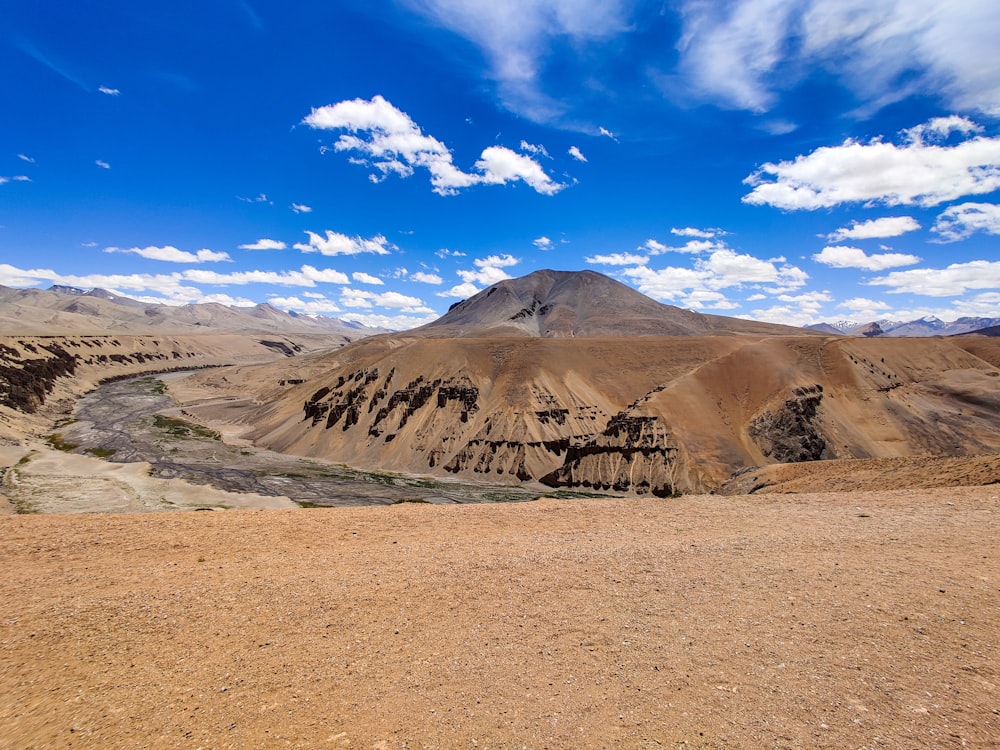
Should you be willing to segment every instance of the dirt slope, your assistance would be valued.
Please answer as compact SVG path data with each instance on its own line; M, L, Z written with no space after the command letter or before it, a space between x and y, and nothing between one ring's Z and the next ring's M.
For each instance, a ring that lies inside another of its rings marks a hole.
M0 748L496 748L997 748L1000 727L996 698L1000 676L1000 555L996 488L941 491L532 503L500 506L403 506L325 511L245 511L115 516L24 516L0 518L0 646Z

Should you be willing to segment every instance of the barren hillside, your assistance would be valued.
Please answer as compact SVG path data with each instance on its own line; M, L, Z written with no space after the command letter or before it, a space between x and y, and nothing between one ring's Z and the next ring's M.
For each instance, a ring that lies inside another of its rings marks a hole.
M191 408L205 421L242 425L243 436L276 450L321 457L355 465L515 482L534 478L555 486L591 487L660 495L717 488L735 471L761 465L826 459L979 455L1000 452L1000 343L990 338L875 340L815 337L752 337L748 336L555 339L416 338L399 336L372 338L335 353L297 359L301 385L278 387L285 370L266 366L220 376L210 372L193 379L208 393L252 393L261 404L239 411Z

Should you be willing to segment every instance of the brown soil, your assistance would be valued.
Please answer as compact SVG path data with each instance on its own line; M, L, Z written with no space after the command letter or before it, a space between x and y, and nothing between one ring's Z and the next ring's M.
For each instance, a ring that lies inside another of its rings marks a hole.
M1000 648L1000 556L996 486L933 490L632 500L542 501L526 504L110 515L0 516L0 748L648 748L996 748L1000 734L998 691Z

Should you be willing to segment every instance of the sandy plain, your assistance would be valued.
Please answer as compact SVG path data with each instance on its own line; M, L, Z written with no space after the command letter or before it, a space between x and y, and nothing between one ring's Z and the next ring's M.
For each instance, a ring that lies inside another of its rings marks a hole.
M1000 739L998 490L997 486L899 491L559 501L457 506L406 504L387 507L83 515L13 515L0 517L0 748L802 748L994 748Z

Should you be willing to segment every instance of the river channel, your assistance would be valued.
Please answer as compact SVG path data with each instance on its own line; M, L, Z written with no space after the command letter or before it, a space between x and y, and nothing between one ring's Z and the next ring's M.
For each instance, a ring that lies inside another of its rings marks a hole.
M152 477L178 478L228 491L287 497L303 506L338 506L383 505L401 502L459 503L528 501L546 493L581 497L584 493L547 493L543 488L499 485L384 472L367 472L316 459L286 455L255 447L228 445L214 432L185 418L166 390L163 378L179 376L175 374L118 381L105 384L80 399L74 412L75 420L58 428L58 447L116 462L149 462Z

